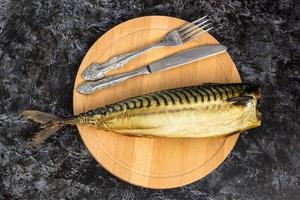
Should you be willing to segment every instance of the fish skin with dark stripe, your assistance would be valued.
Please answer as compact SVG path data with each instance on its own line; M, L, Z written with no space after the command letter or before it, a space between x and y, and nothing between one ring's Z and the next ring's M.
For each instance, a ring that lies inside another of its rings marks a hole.
M45 113L39 111L27 110L23 112L25 116L42 124L45 128L33 137L31 144L34 146L42 142L48 137L53 134L60 128L67 124L74 125L90 126L99 129L126 135L137 136L146 136L190 138L213 137L231 134L257 127L261 125L261 113L256 109L257 101L260 97L260 86L248 83L234 83L232 84L207 84L166 90L154 93L134 97L84 113L71 117L73 118L64 119Z

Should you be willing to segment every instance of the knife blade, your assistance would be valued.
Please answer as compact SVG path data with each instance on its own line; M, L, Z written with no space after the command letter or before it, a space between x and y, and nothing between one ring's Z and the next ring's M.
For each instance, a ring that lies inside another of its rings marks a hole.
M91 94L100 89L107 88L137 76L149 74L170 69L177 67L197 61L206 58L226 52L227 48L223 45L206 45L186 50L161 59L150 64L146 66L142 67L130 72L117 75L105 78L95 81L86 82L80 85L77 89L78 92L82 94Z
M222 53L226 51L226 47L223 45L204 45L206 46L202 46L174 54L170 56L157 61L150 64L148 66L151 73L159 71L161 71L174 68L183 65L191 63L207 57L213 56L217 54Z

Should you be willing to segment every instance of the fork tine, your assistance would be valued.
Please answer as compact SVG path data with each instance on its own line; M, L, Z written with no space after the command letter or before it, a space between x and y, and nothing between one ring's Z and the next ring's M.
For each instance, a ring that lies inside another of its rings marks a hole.
M183 38L189 37L197 33L201 30L201 31L208 26L212 24L210 23L204 25L200 27L195 26L197 27L193 29L187 33L183 34L183 35L179 33L180 37Z
M215 27L211 27L205 30L203 30L203 29L199 31L199 30L195 33L194 34L187 37L185 36L186 37L182 38L182 42L185 43L192 40L196 38L200 35L213 29Z
M193 25L189 28L183 31L178 31L178 32L181 36L185 36L183 35L190 33L196 29L202 28L206 26L203 25L210 21L210 19L208 19L198 24L195 24Z
M181 31L191 26L191 25L203 20L204 19L208 17L207 15L204 16L198 19L193 21L194 22L189 22L179 28L177 31Z
M201 31L208 26L212 24L210 23L206 24L204 26L198 27L187 33L182 35L180 33L180 37L182 38L189 37L197 33L201 30Z

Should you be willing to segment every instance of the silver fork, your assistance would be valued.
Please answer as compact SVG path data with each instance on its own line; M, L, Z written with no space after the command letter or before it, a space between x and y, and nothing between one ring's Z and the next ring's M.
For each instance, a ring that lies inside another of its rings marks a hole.
M207 15L203 17L198 19L190 23L184 25L173 30L165 35L164 38L157 42L151 44L141 49L136 50L136 51L116 56L112 57L107 61L103 63L92 63L82 74L82 78L86 80L97 80L103 78L108 71L119 68L123 66L132 60L150 49L167 46L176 46L181 45L194 39L203 33L207 32L212 29L210 19L207 19Z

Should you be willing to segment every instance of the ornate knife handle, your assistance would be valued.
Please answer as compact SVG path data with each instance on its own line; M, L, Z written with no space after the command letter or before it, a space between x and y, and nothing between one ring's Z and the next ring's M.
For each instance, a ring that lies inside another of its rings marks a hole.
M163 43L162 41L150 45L144 48L135 51L110 58L109 60L104 63L93 63L82 73L82 77L84 80L88 80L92 81L97 80L103 78L108 71L122 67L135 58L147 51L154 48L160 47L164 44Z
M101 79L102 80L86 82L80 85L77 89L78 92L85 95L94 93L95 92L100 89L102 89L113 86L129 79L137 76L149 74L150 73L147 68L148 67L142 67L130 72L117 75Z

